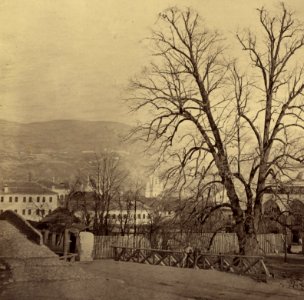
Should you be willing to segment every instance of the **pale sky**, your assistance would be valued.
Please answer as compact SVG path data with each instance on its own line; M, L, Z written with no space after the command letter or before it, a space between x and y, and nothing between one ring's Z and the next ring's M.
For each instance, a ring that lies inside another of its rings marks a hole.
M126 98L125 91L129 79L138 73L144 65L149 62L149 54L142 40L150 35L150 30L155 24L158 13L170 6L186 7L190 6L199 12L209 26L221 31L235 44L234 34L238 28L255 26L257 19L255 8L265 5L269 9L277 7L280 1L210 0L93 0L0 0L0 119L24 122L42 121L58 119L103 120L132 123L134 117L127 113L127 108L121 99ZM288 0L288 6L295 11L298 18L304 20L304 0Z

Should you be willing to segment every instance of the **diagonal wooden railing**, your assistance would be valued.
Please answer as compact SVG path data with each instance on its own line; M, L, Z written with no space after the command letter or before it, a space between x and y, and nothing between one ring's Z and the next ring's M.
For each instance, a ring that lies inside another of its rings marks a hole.
M63 252L57 252L56 254L60 255L59 256L59 260L63 260L69 262L75 262L76 260L76 258L78 254L76 253L69 253L65 255L64 256Z
M221 254L199 253L190 253L188 254L182 251L161 250L157 249L136 248L112 246L114 249L114 259L117 261L122 261L142 263L146 264L167 266L185 268L212 269L243 275L248 275L256 279L267 281L270 276L268 269L265 264L263 256L251 256L235 255Z

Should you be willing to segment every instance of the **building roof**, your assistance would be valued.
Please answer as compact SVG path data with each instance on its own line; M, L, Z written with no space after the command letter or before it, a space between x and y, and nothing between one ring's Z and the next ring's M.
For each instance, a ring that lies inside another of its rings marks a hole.
M301 169L301 171L297 173L297 175L287 181L283 182L279 184L274 184L270 186L266 189L265 193L270 194L304 194L304 173Z
M69 209L73 211L76 211L80 209L94 210L95 208L96 202L95 193L93 192L77 191L70 197L69 202ZM114 200L110 202L110 210L121 210L119 209L125 210L127 202L123 201L121 201L122 207L120 207L119 203ZM149 210L150 206L140 200L136 200L136 206L138 210L140 209ZM134 201L132 201L132 208L130 209L134 209Z
M24 181L25 182L19 181L8 181L10 182L6 182L1 185L0 194L26 194L30 195L34 194L43 195L57 195L56 193L45 187L36 182ZM8 187L8 191L4 193L4 187Z
M65 190L69 189L69 187L68 183L64 182L58 183L53 182L53 181L44 180L40 180L36 183L38 183L43 186L49 189L55 188L56 189L65 189Z

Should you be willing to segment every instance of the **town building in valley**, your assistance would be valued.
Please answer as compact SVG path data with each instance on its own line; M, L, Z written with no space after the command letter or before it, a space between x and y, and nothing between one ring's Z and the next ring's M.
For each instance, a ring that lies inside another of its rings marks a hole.
M0 214L6 210L11 210L17 213L25 218L25 219L33 221L40 221L43 217L51 212L58 207L58 194L36 182L16 182L11 181L9 182L3 183L0 189Z

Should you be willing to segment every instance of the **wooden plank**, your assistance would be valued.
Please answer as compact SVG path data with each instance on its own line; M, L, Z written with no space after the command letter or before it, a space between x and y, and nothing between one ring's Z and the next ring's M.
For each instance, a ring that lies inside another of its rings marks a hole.
M270 273L268 269L263 260L260 260L262 266L264 271L265 271L265 273L267 277L271 277Z
M246 269L243 270L243 273L245 273L251 269L259 262L260 262L260 259L256 259L258 260L253 261L253 263L249 264Z
M168 254L166 252L165 255L163 256L164 257L156 256L158 259L158 261L156 261L155 265L160 265L158 264L165 265L165 262L164 261Z

